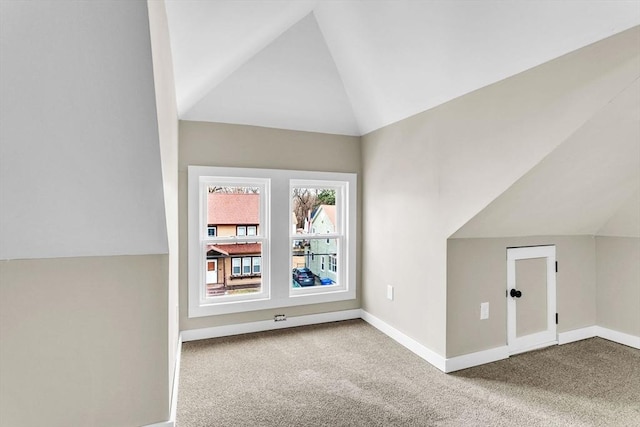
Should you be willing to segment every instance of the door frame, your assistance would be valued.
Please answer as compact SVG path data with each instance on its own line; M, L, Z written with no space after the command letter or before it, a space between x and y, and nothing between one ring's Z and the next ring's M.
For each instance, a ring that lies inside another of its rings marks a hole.
M512 355L557 344L556 305L556 248L554 244L545 246L536 246L507 248L507 344L509 355ZM509 295L510 289L516 288L516 260L533 259L536 258L546 258L547 280L547 329L543 331L521 337L516 337L516 321L517 299Z

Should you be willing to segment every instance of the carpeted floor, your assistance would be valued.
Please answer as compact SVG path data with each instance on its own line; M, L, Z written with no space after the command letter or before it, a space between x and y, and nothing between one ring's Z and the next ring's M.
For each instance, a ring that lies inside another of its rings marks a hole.
M596 338L519 355L497 362L446 375L361 320L342 322L185 343L183 347L178 400L177 427L226 426L640 426L640 350Z

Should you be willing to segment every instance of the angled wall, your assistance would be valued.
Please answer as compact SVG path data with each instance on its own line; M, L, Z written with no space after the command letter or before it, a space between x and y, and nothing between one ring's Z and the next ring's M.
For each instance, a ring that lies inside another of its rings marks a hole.
M169 418L168 331L168 242L147 7L146 2L0 2L0 110L2 121L0 136L0 342L0 426L84 426L145 425Z
M447 310L459 303L447 299L446 257L447 239L462 226L554 150L637 78L637 40L640 29L636 27L525 72L364 136L362 144L363 160L363 284L363 308L367 311L441 355L447 354ZM394 301L386 299L387 284L395 286Z
M178 121L174 78L167 19L164 1L156 0L147 1L149 12L149 19L153 65L153 70L162 171L163 191L164 199L168 248L168 358L169 394L173 389L173 382L176 366L176 356L179 332L179 306L178 302L179 282L178 192Z

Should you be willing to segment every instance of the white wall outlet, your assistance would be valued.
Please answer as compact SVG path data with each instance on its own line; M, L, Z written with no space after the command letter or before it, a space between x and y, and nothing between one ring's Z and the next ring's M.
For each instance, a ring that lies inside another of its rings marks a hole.
M389 300L393 300L394 298L394 289L392 285L388 285L387 288L387 297Z
M481 303L480 312L480 319L483 320L488 319L489 317L489 302L483 302L485 303Z

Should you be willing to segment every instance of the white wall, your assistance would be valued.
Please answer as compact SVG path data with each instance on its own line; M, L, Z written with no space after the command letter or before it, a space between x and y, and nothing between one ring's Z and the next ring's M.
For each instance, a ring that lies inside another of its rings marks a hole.
M147 2L149 10L149 20L153 61L153 67L162 171L165 211L169 253L168 258L168 322L169 392L172 392L179 332L179 305L178 301L179 285L178 191L178 121L175 89L172 60L167 19L164 0L151 0Z
M146 3L105 1L3 2L0 17L0 109L2 120L0 131L0 259L38 258L132 254L167 253L167 237L163 196L148 20Z

